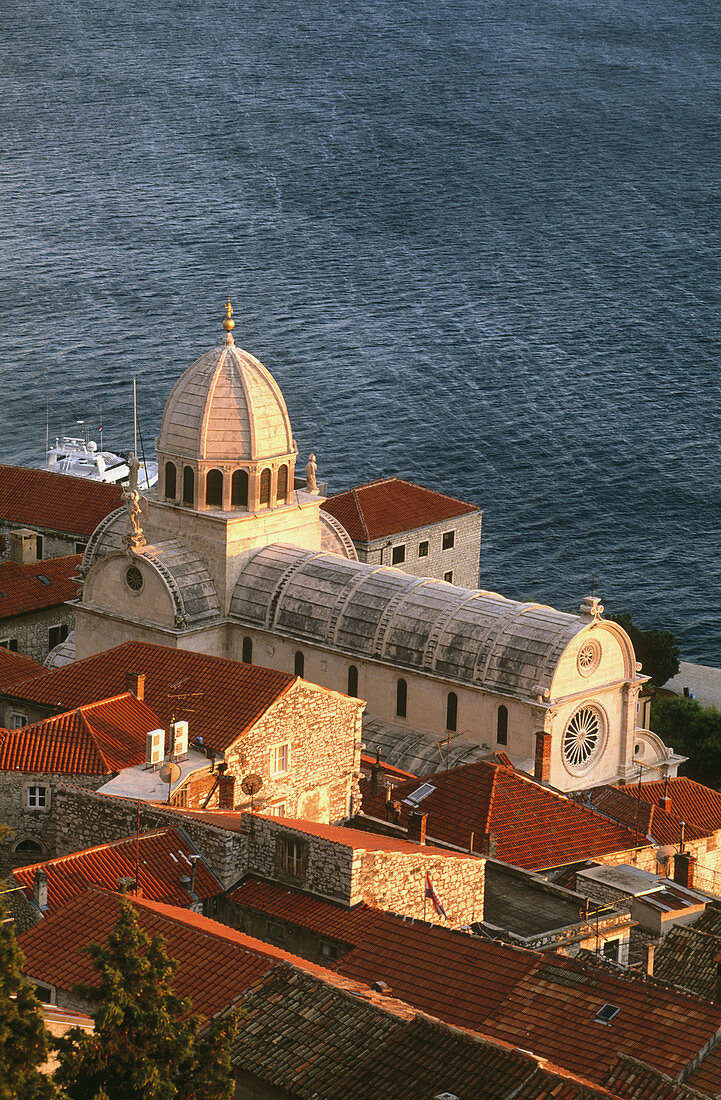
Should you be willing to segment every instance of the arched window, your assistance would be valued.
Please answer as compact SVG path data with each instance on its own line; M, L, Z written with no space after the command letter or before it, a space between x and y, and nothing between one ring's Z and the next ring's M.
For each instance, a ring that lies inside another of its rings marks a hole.
M506 706L502 705L498 707L497 718L497 734L496 739L498 744L507 745L508 731L508 711Z
M446 720L446 729L449 731L456 731L457 727L457 718L458 700L455 692L449 692L447 697Z
M193 468L185 465L183 473L183 503L190 506L194 506L194 473Z
M288 467L285 465L281 465L277 474L277 482L276 499L280 501L285 499L287 495L288 481Z
M304 675L304 655L302 651L296 651L294 662L294 671L296 676L303 677Z
M247 508L248 504L248 473L243 469L234 471L232 478L231 501L232 507L240 507Z
M348 695L355 697L358 695L358 670L356 666L352 665L348 667Z
M206 505L210 507L222 507L223 487L223 475L220 470L215 469L208 471L206 477Z
M397 681L396 700L396 716L405 718L407 715L407 682L402 678Z
M175 464L172 462L167 462L165 468L165 496L166 500L175 500L177 489L177 473Z
M252 664L252 653L253 647L252 638L245 636L242 643L242 663Z
M41 845L35 841L31 840L23 840L16 844L13 851L12 863L17 867L21 867L40 862L45 858L45 853Z
M259 496L259 503L262 505L269 505L270 501L271 472L268 468L262 471L260 479Z

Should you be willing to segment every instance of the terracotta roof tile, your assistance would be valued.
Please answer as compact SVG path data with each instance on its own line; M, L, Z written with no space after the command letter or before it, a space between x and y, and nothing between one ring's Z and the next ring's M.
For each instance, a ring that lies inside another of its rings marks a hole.
M400 783L393 791L393 800L403 802L426 782L436 788L418 803L418 810L429 814L427 838L467 849L473 832L475 851L480 851L484 833L494 833L497 841L496 858L524 868L536 870L553 867L635 847L634 834L570 799L539 785L512 768L486 760ZM369 782L361 781L363 814L380 819L385 818L385 795L371 795ZM406 824L410 807L403 804L401 823Z
M74 579L82 559L81 555L72 555L23 565L10 561L0 562L0 619L6 619L13 616L57 605L76 598L78 590Z
M160 727L158 716L129 692L121 696L85 706L14 730L0 731L0 771L45 772L80 775L107 775L141 763L146 759L146 733Z
M477 506L396 478L377 479L377 480L330 497L323 504L323 510L334 516L343 526L354 541L366 541L431 525L479 510Z
M102 519L122 505L121 487L83 478L79 478L31 468L0 465L0 520L37 528L43 528L80 536L90 536Z
M604 1079L604 1084L626 1100L694 1100L705 1095L658 1072L641 1061L627 1056L620 1056Z
M25 655L0 647L0 691L8 691L16 684L26 680L31 677L46 675L47 671L42 665Z
M360 906L343 911L342 907L283 889L277 885L248 880L232 894L254 909L350 944L350 950L331 966L337 972L361 982L385 981L395 997L450 1024L484 1034L531 1051L598 1083L621 1052L642 1058L673 1077L721 1026L721 1007L623 975L558 956L547 956ZM621 1009L609 1025L596 1020L597 1012L608 1003Z
M679 817L663 809L660 805L645 798L643 790L639 798L638 785L621 787L603 786L592 790L591 797L594 806L601 812L626 827L641 839L652 838L652 842L660 845L679 844ZM688 821L686 825L685 836L687 840L700 839L708 835L708 830Z
M50 912L56 911L90 886L97 886L117 892L120 878L138 876L140 896L183 907L191 905L194 900L187 885L180 883L183 877L190 876L192 863L188 857L198 853L179 829L170 828L99 846L12 871L16 884L22 886L28 897L32 898L34 877L39 868L47 874L48 906ZM195 862L196 868L193 893L200 899L222 894L222 887L203 860L199 858Z
M696 826L704 830L706 835L721 828L721 792L715 791L687 777L674 777L668 781L668 792L671 799L671 804L668 811L674 818ZM665 780L643 783L640 786L642 800L658 804L665 791Z
M698 1090L703 1094L713 1097L721 1096L721 1045L717 1042L690 1074L685 1078L685 1084L691 1088Z
M75 707L126 691L126 674L130 672L146 673L144 701L160 716L161 724L167 728L173 718L189 717L190 739L201 732L205 745L222 751L253 725L295 682L295 676L206 654L132 641L49 672L45 676L16 685L12 691L16 697L51 706Z

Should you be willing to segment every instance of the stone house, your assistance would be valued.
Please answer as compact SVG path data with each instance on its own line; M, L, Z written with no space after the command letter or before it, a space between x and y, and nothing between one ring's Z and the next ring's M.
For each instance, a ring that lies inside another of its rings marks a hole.
M122 487L88 479L62 475L38 469L5 465L0 465L0 558L11 559L13 551L12 534L22 532L23 561L36 561L82 553L94 529L109 513L118 508L122 500Z
M80 554L46 560L22 562L13 558L7 561L0 561L0 647L29 656L38 662L43 662L53 648L63 642L74 627L75 613L71 602L77 594L76 574L81 561ZM20 543L22 532L13 532L11 539L14 548Z
M397 478L382 478L329 497L323 502L323 511L335 517L351 537L360 562L392 566L418 577L430 577L470 589L478 588L482 514L477 506Z
M175 719L188 719L190 747L201 748L217 765L204 777L196 775L190 790L185 782L173 791L174 804L196 807L250 808L250 804L273 813L322 821L343 820L351 811L351 798L360 768L362 702L288 674L201 653L132 642L12 686L0 703L7 722L13 714L26 715L30 722L56 711L97 701L131 688L159 717L159 724L168 730ZM158 797L150 791L142 794L142 774L125 773L107 787L108 793L131 797ZM243 791L243 781L250 775L261 778L262 786L251 795Z

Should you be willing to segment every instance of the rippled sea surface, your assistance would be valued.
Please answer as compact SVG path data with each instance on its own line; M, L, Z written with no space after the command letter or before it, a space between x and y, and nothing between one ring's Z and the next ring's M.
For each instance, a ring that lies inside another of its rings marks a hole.
M721 664L720 322L719 259L721 17L717 3L688 0L451 0L447 3L327 0L280 2L14 0L0 7L1 174L0 461L37 463L44 447L46 400L53 435L83 419L104 425L106 446L129 445L131 376L137 376L143 435L152 444L171 384L198 354L220 340L221 303L229 290L236 308L236 339L272 369L285 393L303 460L312 449L334 490L383 474L398 474L477 502L485 509L482 585L572 610L594 585L609 609L630 609L641 626L662 625L677 632L686 658Z

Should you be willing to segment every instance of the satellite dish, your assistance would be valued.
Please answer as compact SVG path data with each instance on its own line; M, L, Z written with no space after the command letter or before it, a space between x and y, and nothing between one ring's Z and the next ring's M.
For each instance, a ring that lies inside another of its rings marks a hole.
M262 777L258 774L254 773L245 777L241 783L241 790L247 795L252 797L260 791L263 785Z
M159 770L159 776L162 781L166 783L171 784L178 780L181 775L181 769L175 762L165 762Z

